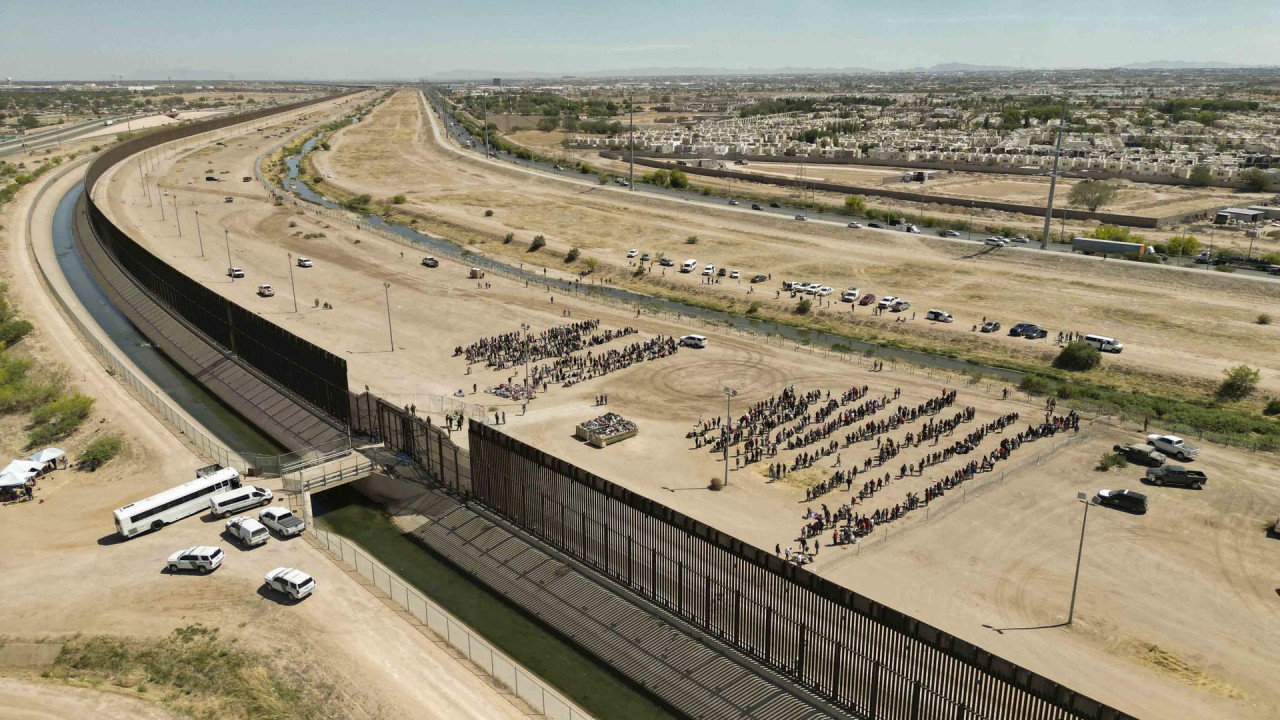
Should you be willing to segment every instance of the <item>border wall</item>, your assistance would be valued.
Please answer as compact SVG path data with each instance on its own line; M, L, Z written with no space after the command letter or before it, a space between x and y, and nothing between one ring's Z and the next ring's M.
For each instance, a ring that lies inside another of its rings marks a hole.
M662 604L691 624L717 637L860 716L898 720L992 718L1126 720L1129 716L945 632L867 598L653 501L474 421L469 428L472 497L549 544L605 574L634 593Z

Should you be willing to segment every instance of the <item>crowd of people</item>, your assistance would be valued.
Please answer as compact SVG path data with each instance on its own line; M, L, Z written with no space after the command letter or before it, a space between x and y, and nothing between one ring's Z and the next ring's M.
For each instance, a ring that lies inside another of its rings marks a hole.
M789 561L801 564L812 561L820 545L818 538L830 532L828 545L844 545L870 534L876 527L904 517L907 513L924 506L979 474L993 471L997 463L1006 459L1025 443L1067 431L1079 431L1079 416L1074 410L1063 416L1054 416L1051 411L1046 421L1001 439L997 447L926 486L919 492L907 492L902 502L861 514L854 508L892 484L890 472L865 481L851 500L832 511L824 502L818 511L807 507L799 535L800 551L775 545L775 551ZM1018 421L1019 413L1011 412L984 424L955 445L969 448L964 452L972 452L987 435L1004 431ZM811 501L844 485L849 491L858 476L857 468L836 471L831 477L809 489L805 501ZM924 468L959 455L957 447L953 446L924 456L919 464L903 465L898 477L923 473ZM970 407L957 414L956 418L974 419ZM809 540L813 540L813 553L809 551ZM909 443L917 446L918 439ZM899 447L909 444L905 440Z
M678 351L678 343L674 337L659 335L649 341L631 343L622 348L596 353L589 351L583 355L568 355L530 369L530 386L536 388L541 387L544 392L551 383L558 383L566 387L627 368L636 363L668 357Z
M536 362L555 357L564 357L589 347L604 344L615 339L638 333L635 328L625 327L619 330L609 329L593 335L599 329L599 319L581 321L548 329L538 333L524 333L516 331L482 339L466 347L456 346L454 357L462 356L470 363L482 362L493 369L504 369L528 362Z

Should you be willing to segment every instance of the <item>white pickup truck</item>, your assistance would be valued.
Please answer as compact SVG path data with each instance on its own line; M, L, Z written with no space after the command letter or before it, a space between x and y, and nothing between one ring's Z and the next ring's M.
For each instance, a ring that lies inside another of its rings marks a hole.
M1147 443L1162 453L1184 462L1188 461L1198 455L1199 449L1193 446L1186 444L1182 438L1176 436L1151 434L1147 436Z
M259 511L259 519L264 525L273 530L282 537L291 537L301 534L305 528L305 522L291 513L287 508L276 506L271 506Z
M246 548L265 544L269 538L269 533L266 527L261 523L248 515L227 520L226 529L230 535Z

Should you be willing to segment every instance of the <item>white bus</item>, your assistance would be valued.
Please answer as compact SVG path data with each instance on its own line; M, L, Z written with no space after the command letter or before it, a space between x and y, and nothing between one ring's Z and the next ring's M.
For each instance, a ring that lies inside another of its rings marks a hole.
M150 530L155 530L181 519L208 509L211 496L240 486L240 476L234 468L224 468L219 465L211 465L197 471L197 479L120 508L113 512L115 525L119 534L126 539Z

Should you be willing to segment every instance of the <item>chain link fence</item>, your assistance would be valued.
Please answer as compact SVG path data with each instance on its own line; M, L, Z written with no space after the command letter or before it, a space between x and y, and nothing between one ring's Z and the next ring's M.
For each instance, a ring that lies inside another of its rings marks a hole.
M556 720L591 720L591 716L545 682L503 653L477 633L385 567L356 544L338 535L317 527L313 523L308 526L307 536L311 542L337 560L352 568L416 621L421 628L427 629L488 675L499 688L517 697L542 716Z

